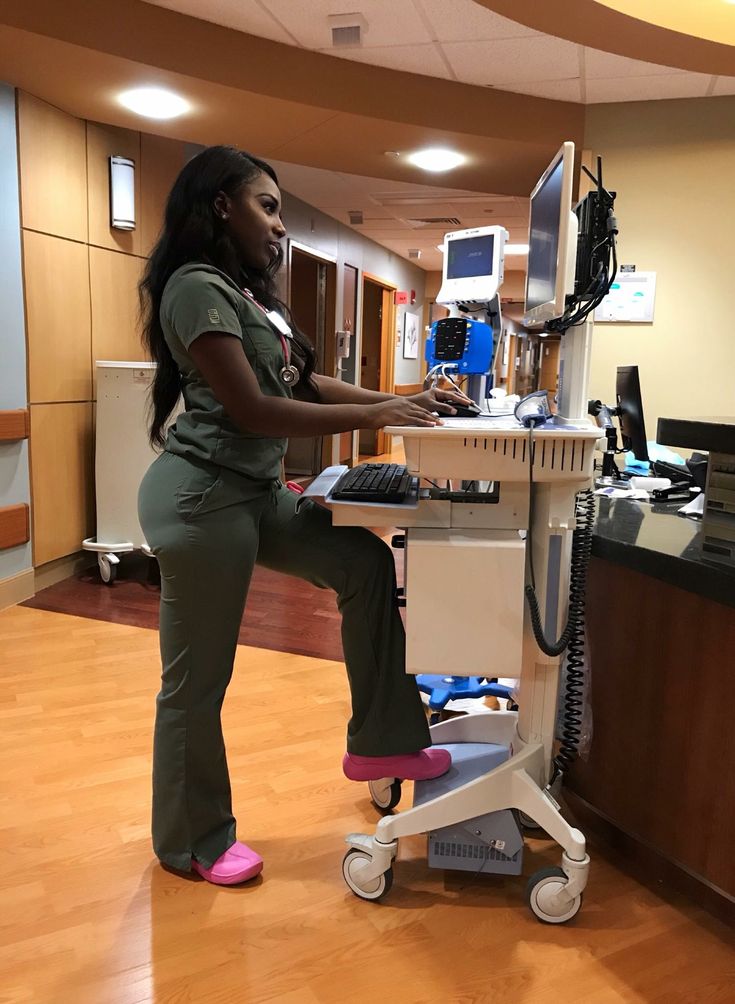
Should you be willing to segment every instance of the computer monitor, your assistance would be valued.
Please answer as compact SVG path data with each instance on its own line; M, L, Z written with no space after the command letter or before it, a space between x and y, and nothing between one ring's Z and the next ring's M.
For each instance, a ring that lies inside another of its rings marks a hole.
M447 233L444 238L444 254L442 284L436 302L445 305L453 305L463 303L489 303L496 295L503 281L504 273L504 247L509 235L505 228L497 225Z
M572 199L574 168L574 143L565 142L547 167L531 194L529 233L529 249L527 273L524 323L529 327L540 327L564 314L567 298L574 293L577 245L578 219L572 209Z
M617 367L616 388L616 395L623 445L626 450L632 451L637 460L646 462L650 460L647 448L647 440L644 420L638 366Z

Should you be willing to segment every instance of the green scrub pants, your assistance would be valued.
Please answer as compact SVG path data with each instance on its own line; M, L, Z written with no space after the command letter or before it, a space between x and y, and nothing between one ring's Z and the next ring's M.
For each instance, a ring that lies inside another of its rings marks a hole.
M330 513L310 501L295 513L296 496L278 482L256 484L231 470L164 452L146 473L139 494L140 525L161 569L160 641L162 660L162 684L157 699L153 760L153 845L159 860L177 869L190 870L192 855L207 868L234 843L236 830L220 715L225 692L231 676L240 626L254 563L303 578L319 587L334 589L342 619L342 641L352 700L352 715L347 728L347 750L358 755L375 756L410 753L430 745L428 726L414 678L405 673L405 635L395 599L395 572L392 553L385 543L365 528L332 527Z

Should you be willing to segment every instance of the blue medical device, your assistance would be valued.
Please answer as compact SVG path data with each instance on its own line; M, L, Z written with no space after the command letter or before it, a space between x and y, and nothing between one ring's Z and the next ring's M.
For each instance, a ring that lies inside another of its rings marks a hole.
M460 375L482 375L490 372L494 354L494 338L493 329L484 322L463 317L447 317L434 322L431 326L425 349L425 358L430 368L443 365L455 368Z

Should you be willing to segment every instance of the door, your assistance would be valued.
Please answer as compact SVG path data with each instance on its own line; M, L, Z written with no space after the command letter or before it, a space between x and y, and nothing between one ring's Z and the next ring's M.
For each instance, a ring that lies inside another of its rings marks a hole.
M560 346L560 339L547 339L541 340L541 355L538 384L538 389L551 391L554 397L558 391L558 377Z
M334 333L336 278L336 263L316 251L289 241L289 306L296 324L312 343L317 357L316 372L333 376L336 370L336 359ZM323 466L323 452L331 455L331 437L291 437L284 462L286 473L311 476L319 473Z
M362 333L360 367L360 387L385 393L394 393L393 383L395 352L395 311L394 296L395 288L377 278L364 273L363 278L362 317ZM391 438L382 431L359 430L359 451L361 455L379 455L389 451L391 447Z
M358 269L346 263L343 267L343 292L342 331L347 333L346 354L337 360L337 375L345 382L352 385L357 385L357 337L358 327L357 323L358 299ZM357 459L358 448L357 434L353 432L345 432L338 436L338 463L353 466Z

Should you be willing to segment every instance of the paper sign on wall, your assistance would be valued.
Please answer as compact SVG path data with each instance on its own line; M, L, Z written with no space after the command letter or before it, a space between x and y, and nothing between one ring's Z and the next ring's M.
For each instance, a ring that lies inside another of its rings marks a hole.
M652 322L654 318L654 311L656 280L656 272L619 272L614 281L608 294L594 312L594 321L607 322Z

